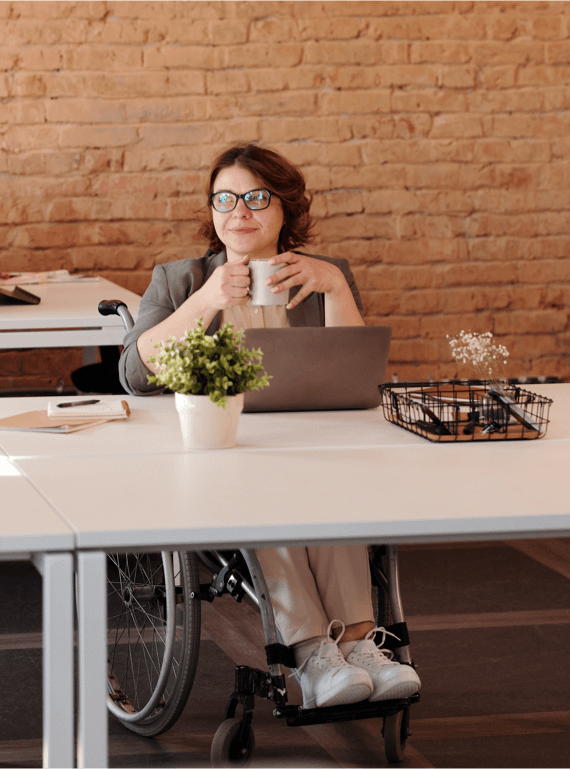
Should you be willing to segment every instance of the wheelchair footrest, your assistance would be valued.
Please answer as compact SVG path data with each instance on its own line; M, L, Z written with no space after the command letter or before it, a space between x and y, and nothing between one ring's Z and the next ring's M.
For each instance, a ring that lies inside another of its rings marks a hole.
M255 695L261 698L275 702L277 706L285 705L287 698L286 684L284 675L273 676L267 672L247 666L236 666L235 673L235 690L230 700L245 702L247 698Z
M407 708L413 703L418 702L420 698L420 694L415 694L408 698L388 700L373 703L368 701L347 705L306 709L301 706L280 706L274 709L274 715L278 718L286 718L288 726L305 726L309 725L345 721L360 720L372 718L382 718L386 716L395 714Z

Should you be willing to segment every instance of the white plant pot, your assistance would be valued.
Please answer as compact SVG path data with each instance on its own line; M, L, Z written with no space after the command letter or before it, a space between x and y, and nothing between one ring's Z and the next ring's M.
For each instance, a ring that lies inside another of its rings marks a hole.
M244 399L243 393L233 396L228 396L226 409L213 403L207 395L182 394L177 392L175 396L175 404L178 412L185 450L198 449L218 449L235 447L236 443L239 419L240 414L243 409Z

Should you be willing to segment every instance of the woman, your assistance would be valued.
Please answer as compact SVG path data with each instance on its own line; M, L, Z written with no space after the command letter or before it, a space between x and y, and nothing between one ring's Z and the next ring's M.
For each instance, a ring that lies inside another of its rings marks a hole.
M311 240L310 195L306 193L304 176L295 166L276 152L250 144L234 146L221 154L212 165L208 186L208 214L199 232L211 245L205 256L156 266L150 285L141 302L137 323L125 340L120 365L121 382L128 391L141 396L162 391L147 383L147 375L157 371L149 359L160 340L173 336L179 338L201 318L211 335L227 320L237 327L328 326L363 325L361 299L347 260L306 254L295 249ZM293 647L305 707L318 707L411 696L419 689L419 680L413 668L394 662L375 645L367 546L355 546L261 549L257 553L273 603L277 625L284 644ZM249 304L249 260L263 258L282 268L267 280L274 293L289 291L287 306L255 307Z

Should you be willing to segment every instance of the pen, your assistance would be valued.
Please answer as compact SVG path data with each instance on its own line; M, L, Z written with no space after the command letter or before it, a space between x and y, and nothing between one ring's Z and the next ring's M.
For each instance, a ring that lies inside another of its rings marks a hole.
M61 403L56 406L60 408L93 405L101 402L96 399L94 400L88 400L84 401L72 402Z

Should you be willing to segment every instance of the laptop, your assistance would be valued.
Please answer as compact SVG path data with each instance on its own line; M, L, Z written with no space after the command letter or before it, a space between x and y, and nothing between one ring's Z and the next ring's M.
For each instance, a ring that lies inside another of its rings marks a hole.
M247 329L244 336L245 348L261 349L263 353L262 363L268 375L272 376L269 386L245 393L244 412L366 409L378 407L381 401L379 387L385 380L392 330L389 326L358 326L354 327L301 327L274 329L270 328Z

